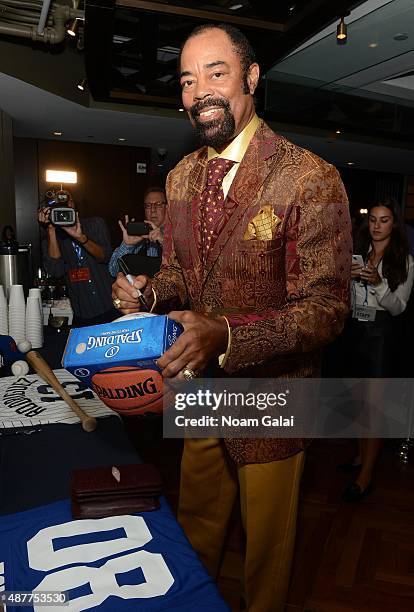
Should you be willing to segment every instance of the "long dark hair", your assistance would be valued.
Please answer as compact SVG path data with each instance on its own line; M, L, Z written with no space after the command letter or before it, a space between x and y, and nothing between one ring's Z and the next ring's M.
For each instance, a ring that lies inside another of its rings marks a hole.
M2 238L3 242L15 241L16 240L15 236L15 232L12 226L10 225L5 225L2 231ZM10 232L11 236L9 239L7 236L8 230Z
M393 226L389 243L384 252L382 260L382 275L387 279L390 290L395 291L399 285L406 281L407 277L407 260L409 252L408 242L404 223L398 203L393 198L389 198L382 201L371 204L368 209L368 219L372 209L379 206L385 207L390 211L393 216ZM369 230L369 224L367 220L360 229L357 241L357 253L361 253L364 259L367 259L369 250L373 246L371 236Z

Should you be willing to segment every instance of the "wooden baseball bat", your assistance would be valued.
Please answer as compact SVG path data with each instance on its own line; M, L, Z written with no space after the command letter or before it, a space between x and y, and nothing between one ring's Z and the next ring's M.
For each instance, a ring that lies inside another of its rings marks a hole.
M50 367L41 355L37 351L31 350L25 355L28 362L33 368L56 392L67 404L71 409L80 419L83 430L87 432L90 432L95 430L97 426L96 418L88 416L70 395L66 391L55 375Z

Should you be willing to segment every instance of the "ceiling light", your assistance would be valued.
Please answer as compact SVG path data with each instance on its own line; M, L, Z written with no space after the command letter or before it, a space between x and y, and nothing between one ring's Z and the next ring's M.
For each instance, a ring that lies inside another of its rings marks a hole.
M120 142L125 142L126 140L127 139L123 137L119 137L117 140Z
M366 208L361 208L359 211L359 212L362 216L364 214L368 214L368 209Z
M71 24L67 31L67 34L72 37L76 37L79 23L79 20L75 18L71 23Z
M53 135L58 136L62 136L62 132L60 131L53 131Z
M347 26L344 21L344 17L340 17L340 22L337 27L337 36L336 36L338 44L345 44L345 43L347 39Z
M181 108L181 107L177 110L180 112L184 112L184 108Z
M63 171L47 169L46 172L46 182L51 183L58 183L62 184L64 183L77 184L77 172L71 171Z
M347 165L351 166L355 164L356 163L352 161L348 161L347 164Z
M231 10L237 10L241 8L243 8L243 4L235 4L231 6L228 8Z
M337 129L335 133L337 134L341 134L341 130L339 129Z
M77 84L77 89L83 92L86 90L87 86L87 80L86 78L82 78Z
M392 38L397 41L403 41L407 40L409 36L408 35L407 33L398 33Z
M372 42L374 43L371 43L367 46L370 48L376 48L378 47L378 43Z
M114 44L121 44L128 43L132 41L132 38L120 35L113 35L113 39L112 40Z

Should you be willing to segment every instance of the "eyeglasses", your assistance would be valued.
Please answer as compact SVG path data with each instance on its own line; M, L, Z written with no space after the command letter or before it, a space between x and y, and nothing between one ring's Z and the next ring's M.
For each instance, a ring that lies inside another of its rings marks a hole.
M166 205L166 201L157 201L159 202L148 203L144 203L144 207L147 211L148 210L152 209L159 210L163 209Z

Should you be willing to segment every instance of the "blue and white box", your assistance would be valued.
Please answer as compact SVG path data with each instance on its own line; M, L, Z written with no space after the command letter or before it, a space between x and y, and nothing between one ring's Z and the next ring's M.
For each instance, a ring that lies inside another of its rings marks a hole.
M87 385L92 388L92 376L96 373L109 368L124 366L130 366L161 371L155 362L167 349L171 347L184 329L180 324L164 315L145 316L139 315L129 315L111 323L71 329L62 360L63 367Z

